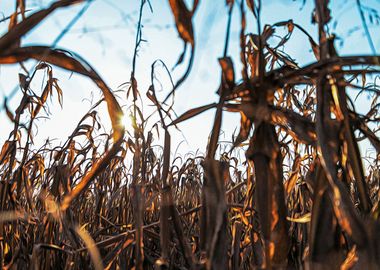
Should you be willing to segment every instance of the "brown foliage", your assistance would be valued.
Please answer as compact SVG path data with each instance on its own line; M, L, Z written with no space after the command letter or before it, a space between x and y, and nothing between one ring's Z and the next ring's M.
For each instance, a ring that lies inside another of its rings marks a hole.
M240 1L241 26L240 41L243 79L238 83L231 56L227 55L230 27L229 19L224 55L220 58L221 76L218 102L191 109L174 120L172 108L164 103L188 76L193 61L195 44L193 18L198 0L190 11L183 0L169 0L178 32L186 47L178 62L182 62L188 43L192 48L188 69L163 102L158 99L155 92L153 63L151 83L147 96L154 106L164 133L163 151L153 151L153 129L161 129L157 124L147 131L145 117L135 102L139 94L135 74L135 56L131 81L133 96L133 132L126 134L121 123L122 109L114 94L91 66L82 59L67 52L44 46L21 46L20 39L56 9L81 2L63 0L55 2L48 8L26 17L24 1L18 1L7 33L0 37L0 65L20 63L29 59L40 61L34 71L45 70L49 76L40 97L29 90L33 76L20 75L23 98L14 113L4 104L6 112L14 127L0 151L0 265L6 269L89 269L314 269L377 269L379 265L379 183L380 179L378 130L371 130L372 123L379 124L378 101L379 93L376 86L363 87L355 85L352 78L365 78L367 73L379 73L380 56L339 56L334 47L334 37L327 34L325 25L332 19L327 1L315 1L314 21L318 24L319 38L318 43L299 25L291 20L260 28L260 1ZM92 80L101 90L104 98L85 115L64 145L52 148L47 144L37 150L32 149L32 126L55 89L61 102L63 91L58 84L51 65L84 75ZM215 107L215 118L205 156L172 157L170 128ZM301 68L279 48L289 41L293 32L298 30L306 35L317 60ZM224 111L240 113L241 118L239 134L231 142L231 152L218 155L219 139ZM347 93L349 87L373 92L373 100L366 116L356 112ZM96 108L102 101L106 101L113 134L96 134L99 127ZM377 156L365 171L358 143L367 138L377 151ZM258 34L246 34L245 9L246 4L256 19L260 30ZM268 42L278 27L286 27L287 33L276 45ZM234 149L245 149L246 160L242 162L232 155ZM237 2L227 1L230 19ZM20 137L22 128L27 131L25 146ZM22 113L29 119L26 125L20 123ZM141 0L140 21L145 2ZM126 162L126 155L131 155L131 165ZM84 138L84 145L77 143L77 138ZM94 140L101 137L104 143L100 145ZM23 21L16 21L20 13Z

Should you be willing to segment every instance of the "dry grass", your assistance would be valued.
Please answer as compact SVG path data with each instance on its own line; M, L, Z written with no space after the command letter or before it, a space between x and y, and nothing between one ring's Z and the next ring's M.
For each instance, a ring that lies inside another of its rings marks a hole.
M153 81L154 69L152 65L152 85L146 94L156 109L164 135L162 151L155 151L153 131L146 129L146 120L136 103L139 93L135 76L136 56L133 61L130 90L132 94L133 130L126 134L121 123L122 111L115 96L101 78L86 62L65 52L42 46L22 47L18 41L53 11L82 1L57 1L48 8L25 17L24 1L19 0L15 14L21 14L22 20L18 23L16 15L10 16L10 30L0 38L0 64L21 63L29 58L40 61L34 72L47 72L48 78L41 96L37 96L29 87L34 75L21 78L22 100L14 114L8 107L6 111L14 126L8 140L3 144L0 155L0 265L7 269L213 269L352 269L377 269L379 265L379 156L379 91L376 85L365 82L367 74L379 73L380 56L338 56L334 48L334 38L325 32L330 16L326 1L316 0L315 20L319 30L319 40L315 41L302 27L291 21L265 26L259 35L246 33L244 16L254 16L260 29L260 1L227 1L230 18L234 7L241 10L241 44L242 79L237 83L232 61L228 55L229 23L224 54L219 60L222 72L218 102L193 109L174 120L171 105L157 99ZM39 149L33 149L31 139L34 122L54 91L63 94L54 77L51 64L90 77L102 91L107 106L112 125L112 134L98 134L97 105L82 119L63 146L45 145ZM189 155L172 160L170 128L211 108L216 108L215 119L205 156ZM180 38L191 47L191 57L185 74L175 85L165 100L169 100L190 72L196 46L192 21L198 2L189 10L182 0L169 0ZM279 48L290 39L295 30L305 34L315 55L316 62L301 68ZM225 111L241 113L241 127L230 152L218 153L222 116ZM371 92L372 100L365 115L357 113L347 92L348 88ZM370 160L368 169L364 168L358 142L367 139L376 150L377 157ZM289 32L275 45L267 43L276 28L285 26ZM246 161L241 162L232 154L234 149L246 149ZM135 53L141 40L140 30L143 8L148 2L142 0ZM29 119L23 126L20 119L22 114ZM19 135L26 131L26 137L24 145ZM131 163L126 162L126 155L131 155ZM177 64L184 59L186 47ZM364 85L356 85L361 78Z

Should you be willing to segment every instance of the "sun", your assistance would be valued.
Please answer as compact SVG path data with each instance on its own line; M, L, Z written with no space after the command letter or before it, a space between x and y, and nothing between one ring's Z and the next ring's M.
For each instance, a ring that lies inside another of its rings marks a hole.
M125 112L122 118L122 123L126 129L128 129L132 128L132 114L131 116L130 112Z
M122 119L122 123L127 130L133 129L136 128L137 124L135 118L132 113L133 112L127 111L126 111L123 116Z

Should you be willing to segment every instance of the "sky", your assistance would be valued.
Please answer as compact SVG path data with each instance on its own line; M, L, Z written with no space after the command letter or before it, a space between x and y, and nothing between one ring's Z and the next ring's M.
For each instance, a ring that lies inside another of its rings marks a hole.
M140 1L110 0L94 0L88 9L72 28L58 43L56 47L72 51L87 60L113 90L127 89L123 85L129 81L131 72ZM190 76L178 90L175 97L174 109L178 116L192 108L218 101L216 91L220 83L220 68L217 60L223 53L227 15L227 8L224 0L201 0L194 18L194 26L196 51L194 64ZM174 81L181 77L187 65L188 58L178 67L171 71L183 49L183 44L178 35L168 2L164 0L150 0L152 11L147 4L143 10L142 37L145 41L139 46L136 70L136 77L143 102L143 110L147 116L152 110L151 104L144 98L150 84L151 64L160 58L169 68ZM35 147L39 148L47 137L54 140L56 145L66 141L82 117L100 97L100 91L89 79L54 67L53 72L63 90L63 108L59 106L56 94L49 103L49 111L44 118L39 119L34 130L35 135L34 139ZM372 54L361 23L355 0L335 0L330 5L333 19L328 28L338 37L336 46L340 55ZM314 1L306 0L265 0L262 9L262 25L274 23L291 19L296 23L301 24L317 41L317 26L310 23ZM204 153L212 126L215 111L211 110L178 126L181 130L171 129L173 144L172 148L184 153L199 150ZM82 9L83 3L75 6L56 11L22 40L22 45L51 45L70 21ZM302 66L315 61L306 37L296 30L284 50ZM19 65L0 66L0 105L17 85L18 73L23 72ZM239 45L240 19L239 9L235 7L232 19L232 28L228 54L234 59L236 74L240 74ZM239 128L240 118L238 114L224 112L221 141L231 141L232 132ZM157 67L157 73L163 89L158 89L158 98L163 98L171 90L169 76L162 67ZM12 126L3 109L0 113L0 145L8 138ZM53 1L37 0L27 0L28 16L43 7L47 7ZM368 20L370 32L376 49L380 51L380 34L379 25ZM14 1L1 1L0 16L9 16L14 10ZM126 98L126 92L121 91L116 93L127 115L131 100ZM253 16L247 11L247 32L257 33L257 28ZM31 86L36 93L40 93L43 87L43 73L41 72ZM380 1L368 0L362 2L363 6L380 10ZM9 102L9 108L16 110L22 96L18 93ZM105 132L110 128L104 105L100 110L101 119L105 126ZM368 104L368 99L364 96L357 100L358 107L365 110ZM8 21L0 23L0 33L4 34L8 26ZM37 62L28 60L26 66L31 69ZM370 10L365 8L365 14L368 19ZM131 130L130 124L126 120L127 130Z

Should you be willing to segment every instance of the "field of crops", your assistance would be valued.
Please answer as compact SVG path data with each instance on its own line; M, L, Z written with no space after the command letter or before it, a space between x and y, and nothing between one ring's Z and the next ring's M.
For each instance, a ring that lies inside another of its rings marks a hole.
M334 38L327 28L331 19L328 0L314 0L315 12L310 15L318 32L318 39L314 39L302 26L291 20L269 25L262 25L261 1L226 0L227 21L224 51L219 59L220 71L219 101L189 110L178 117L173 111L173 97L192 71L197 46L194 35L198 31L192 23L197 9L204 1L169 0L173 21L185 48L177 64L186 66L184 74L174 82L166 97L159 99L156 89L154 62L151 71L151 85L146 93L139 88L136 73L137 52L142 40L141 34L143 11L151 6L149 0L141 0L131 75L126 96L131 109L132 129L126 130L119 98L90 64L75 54L47 46L22 46L22 38L54 12L76 5L85 5L89 1L77 0L53 1L49 8L26 13L26 0L16 0L16 11L1 21L9 24L9 29L0 39L0 65L19 64L32 59L36 63L34 69L19 76L21 100L17 108L10 108L5 100L2 106L13 126L6 141L0 144L0 264L3 269L349 269L380 269L380 189L379 90L375 78L379 75L380 55L339 56L335 48ZM36 121L48 106L58 106L67 90L60 87L54 72L56 66L90 78L102 92L103 98L83 117L65 143L55 145L49 142L38 148L33 143ZM215 113L205 155L189 153L182 156L174 156L175 147L171 142L171 131L184 122L212 108ZM314 56L309 65L299 66L292 57L282 50L295 31L304 35L304 47L313 51ZM220 138L223 115L234 112L241 114L240 129L228 146L221 148ZM231 18L233 9L239 9L240 41L240 55L229 55ZM113 131L101 134L97 107L105 102ZM146 96L159 122L147 129L150 116L144 114L138 102L139 96ZM369 96L365 114L359 113L348 91ZM30 87L36 73L47 74L42 92ZM363 145L372 147L375 153L370 158L364 155ZM257 29L247 29L246 18L255 19ZM239 59L242 69L234 69L233 59ZM153 147L159 139L158 134L164 139L161 148ZM279 28L287 30L283 37L275 33ZM367 29L366 19L362 18L363 27ZM268 42L276 34L276 42ZM360 11L362 2L356 1Z

